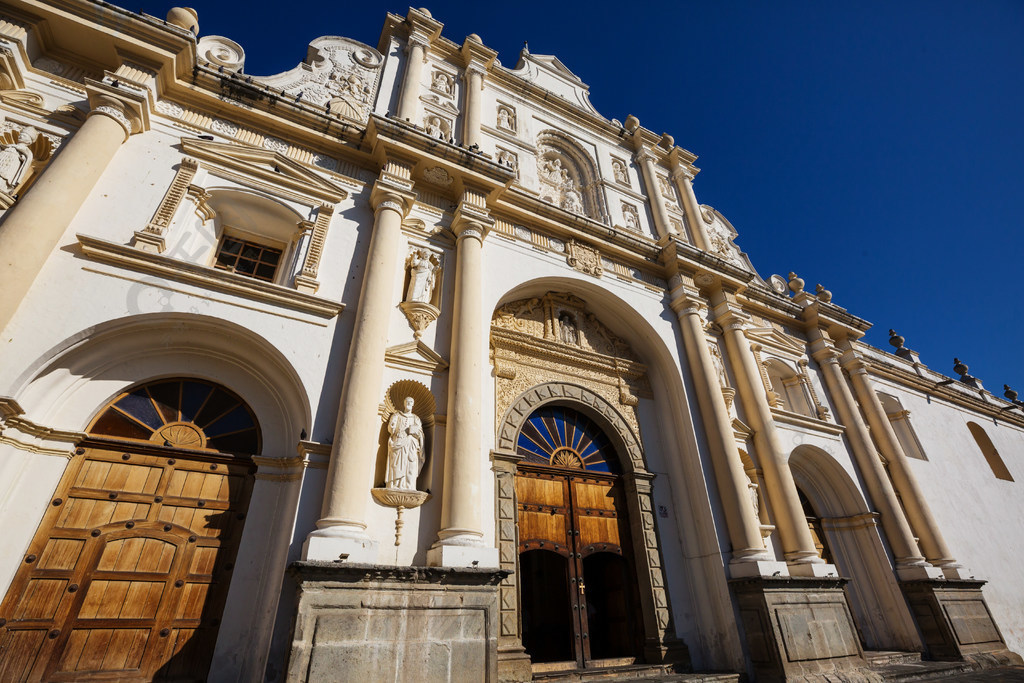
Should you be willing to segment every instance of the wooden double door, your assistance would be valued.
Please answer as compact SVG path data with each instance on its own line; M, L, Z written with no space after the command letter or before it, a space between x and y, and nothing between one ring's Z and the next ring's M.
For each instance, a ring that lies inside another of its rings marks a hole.
M624 497L618 475L521 464L515 481L518 503L521 610L524 646L535 664L547 664L552 668L577 668L626 664L636 661L642 645L637 590Z
M0 609L0 681L146 681L153 680L198 681L206 678L249 500L254 468L250 459L153 446L100 443L86 443L72 459Z

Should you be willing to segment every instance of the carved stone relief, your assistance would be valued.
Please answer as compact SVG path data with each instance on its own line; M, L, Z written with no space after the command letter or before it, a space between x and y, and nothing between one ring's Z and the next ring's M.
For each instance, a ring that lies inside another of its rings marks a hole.
M518 174L519 166L518 155L511 151L500 147L496 149L496 161L501 164L513 170Z
M453 122L447 118L432 114L427 114L424 119L424 129L429 136L445 141L453 142Z
M513 133L517 132L517 123L515 110L511 105L499 104L497 109L496 124L499 129Z
M637 207L629 203L623 201L621 204L622 213L625 226L629 229L638 232L642 231Z
M14 203L19 192L36 176L43 165L50 159L53 147L49 138L41 134L33 126L26 126L19 129L13 128L5 131L0 137L0 209L6 209Z
M332 113L360 121L366 120L377 90L383 57L375 50L359 42L340 37L326 36L311 41L305 63L285 73L254 80L280 89L302 101L329 108Z
M630 186L629 178L626 164L623 160L616 158L612 158L612 168L615 181L626 186Z
M574 240L568 240L568 248L567 263L576 270L597 277L601 277L603 273L603 265L600 252L596 249Z
M434 70L431 77L431 90L447 97L452 97L454 94L454 78L449 74L443 71L438 70Z

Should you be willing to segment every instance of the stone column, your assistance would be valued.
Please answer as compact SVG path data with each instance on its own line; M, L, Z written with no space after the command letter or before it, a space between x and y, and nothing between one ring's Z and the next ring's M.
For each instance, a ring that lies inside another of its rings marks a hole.
M853 396L843 376L837 359L838 353L820 338L812 344L813 357L822 369L826 386L835 404L840 423L847 427L846 435L849 440L863 480L874 505L881 515L881 523L895 558L897 575L902 579L942 578L942 571L928 564L923 557L888 476L885 471L872 443L870 434L862 419Z
M757 363L743 329L750 320L744 313L731 307L720 288L713 294L712 301L715 306L716 322L722 326L728 354L732 361L736 376L738 393L746 416L754 433L754 440L769 499L771 503L784 552L791 574L805 576L824 576L838 573L834 566L827 564L819 557L809 530L788 462L788 453L783 449L779 435L774 423Z
M473 34L466 38L461 48L461 52L465 63L465 100L463 142L467 147L479 146L481 142L481 113L485 74L495 60L497 53L483 45L477 35Z
M678 165L673 172L672 177L680 194L684 205L685 219L695 242L695 246L704 251L709 251L709 241L702 214L691 182L695 177L694 168L682 165Z
M851 347L847 347L841 359L842 365L849 373L854 392L867 419L876 444L888 463L893 483L899 494L911 526L918 536L921 549L930 564L942 568L947 578L962 578L957 570L959 566L947 547L936 522L907 463L907 458L889 421L867 373L867 367Z
M7 326L44 264L121 145L130 135L143 130L143 119L132 103L106 94L107 87L100 84L90 84L89 91L92 108L84 124L65 144L35 183L8 211L0 228L0 312L0 331Z
M674 233L665 205L664 197L662 196L654 163L654 156L650 151L640 146L635 155L635 160L640 166L659 237L663 237ZM639 135L637 133L637 144L641 145Z
M419 100L421 89L422 71L431 42L440 35L443 24L433 19L429 11L425 9L415 9L410 7L405 22L410 27L406 50L407 59L397 109L396 117L418 125Z
M770 576L776 572L787 574L786 564L775 561L765 548L758 519L750 502L749 483L733 434L732 420L721 391L718 375L709 351L699 310L701 302L698 293L680 285L675 291L670 305L678 317L687 359L693 375L693 380L705 433L711 454L718 492L722 500L733 556L729 566L732 578L754 575Z
M434 566L460 566L499 567L498 550L483 543L481 480L485 455L482 444L482 402L486 338L488 327L482 305L483 272L482 267L482 247L484 238L493 222L486 212L483 195L467 190L453 220L452 229L457 236L455 286L452 319L452 346L449 373L447 418L445 437L444 485L442 495L441 526L437 541L428 553L428 564Z
M397 165L389 162L373 189L371 200L375 210L374 222L353 329L328 472L321 518L307 539L303 551L303 559L336 561L342 556L350 562L376 563L377 543L366 534L366 508L373 482L380 426L378 411L384 371L384 358L392 309L395 304L395 282L400 266L401 224L412 197L391 185L388 169Z

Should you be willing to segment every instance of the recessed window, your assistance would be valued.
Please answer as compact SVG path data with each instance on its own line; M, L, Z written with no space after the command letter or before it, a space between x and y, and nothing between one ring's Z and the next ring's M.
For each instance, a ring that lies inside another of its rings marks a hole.
M282 254L282 250L258 243L226 235L222 239L218 249L215 264L215 268L241 274L261 280L272 282L275 278Z

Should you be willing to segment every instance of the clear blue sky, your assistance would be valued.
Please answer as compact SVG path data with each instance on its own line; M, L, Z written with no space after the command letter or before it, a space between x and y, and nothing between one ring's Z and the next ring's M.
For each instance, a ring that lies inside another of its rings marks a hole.
M1020 197L1024 194L1024 3L1011 0L862 0L855 2L676 1L658 3L432 2L428 7L453 42L475 32L512 68L525 39L534 54L555 54L591 87L591 102L609 119L635 114L646 128L674 135L676 143L698 154L697 199L722 211L740 233L737 241L764 277L796 270L812 287L819 281L834 293L833 302L874 323L866 341L889 350L887 329L894 326L930 367L949 375L956 355L998 396L1007 382L1024 393L1024 311L1020 305L1022 245ZM248 73L266 76L295 66L305 55L307 42L323 34L344 35L376 46L386 11L406 14L401 4L292 2L271 4L196 0L201 35L224 35L243 45ZM163 17L170 5L146 2L128 8Z

